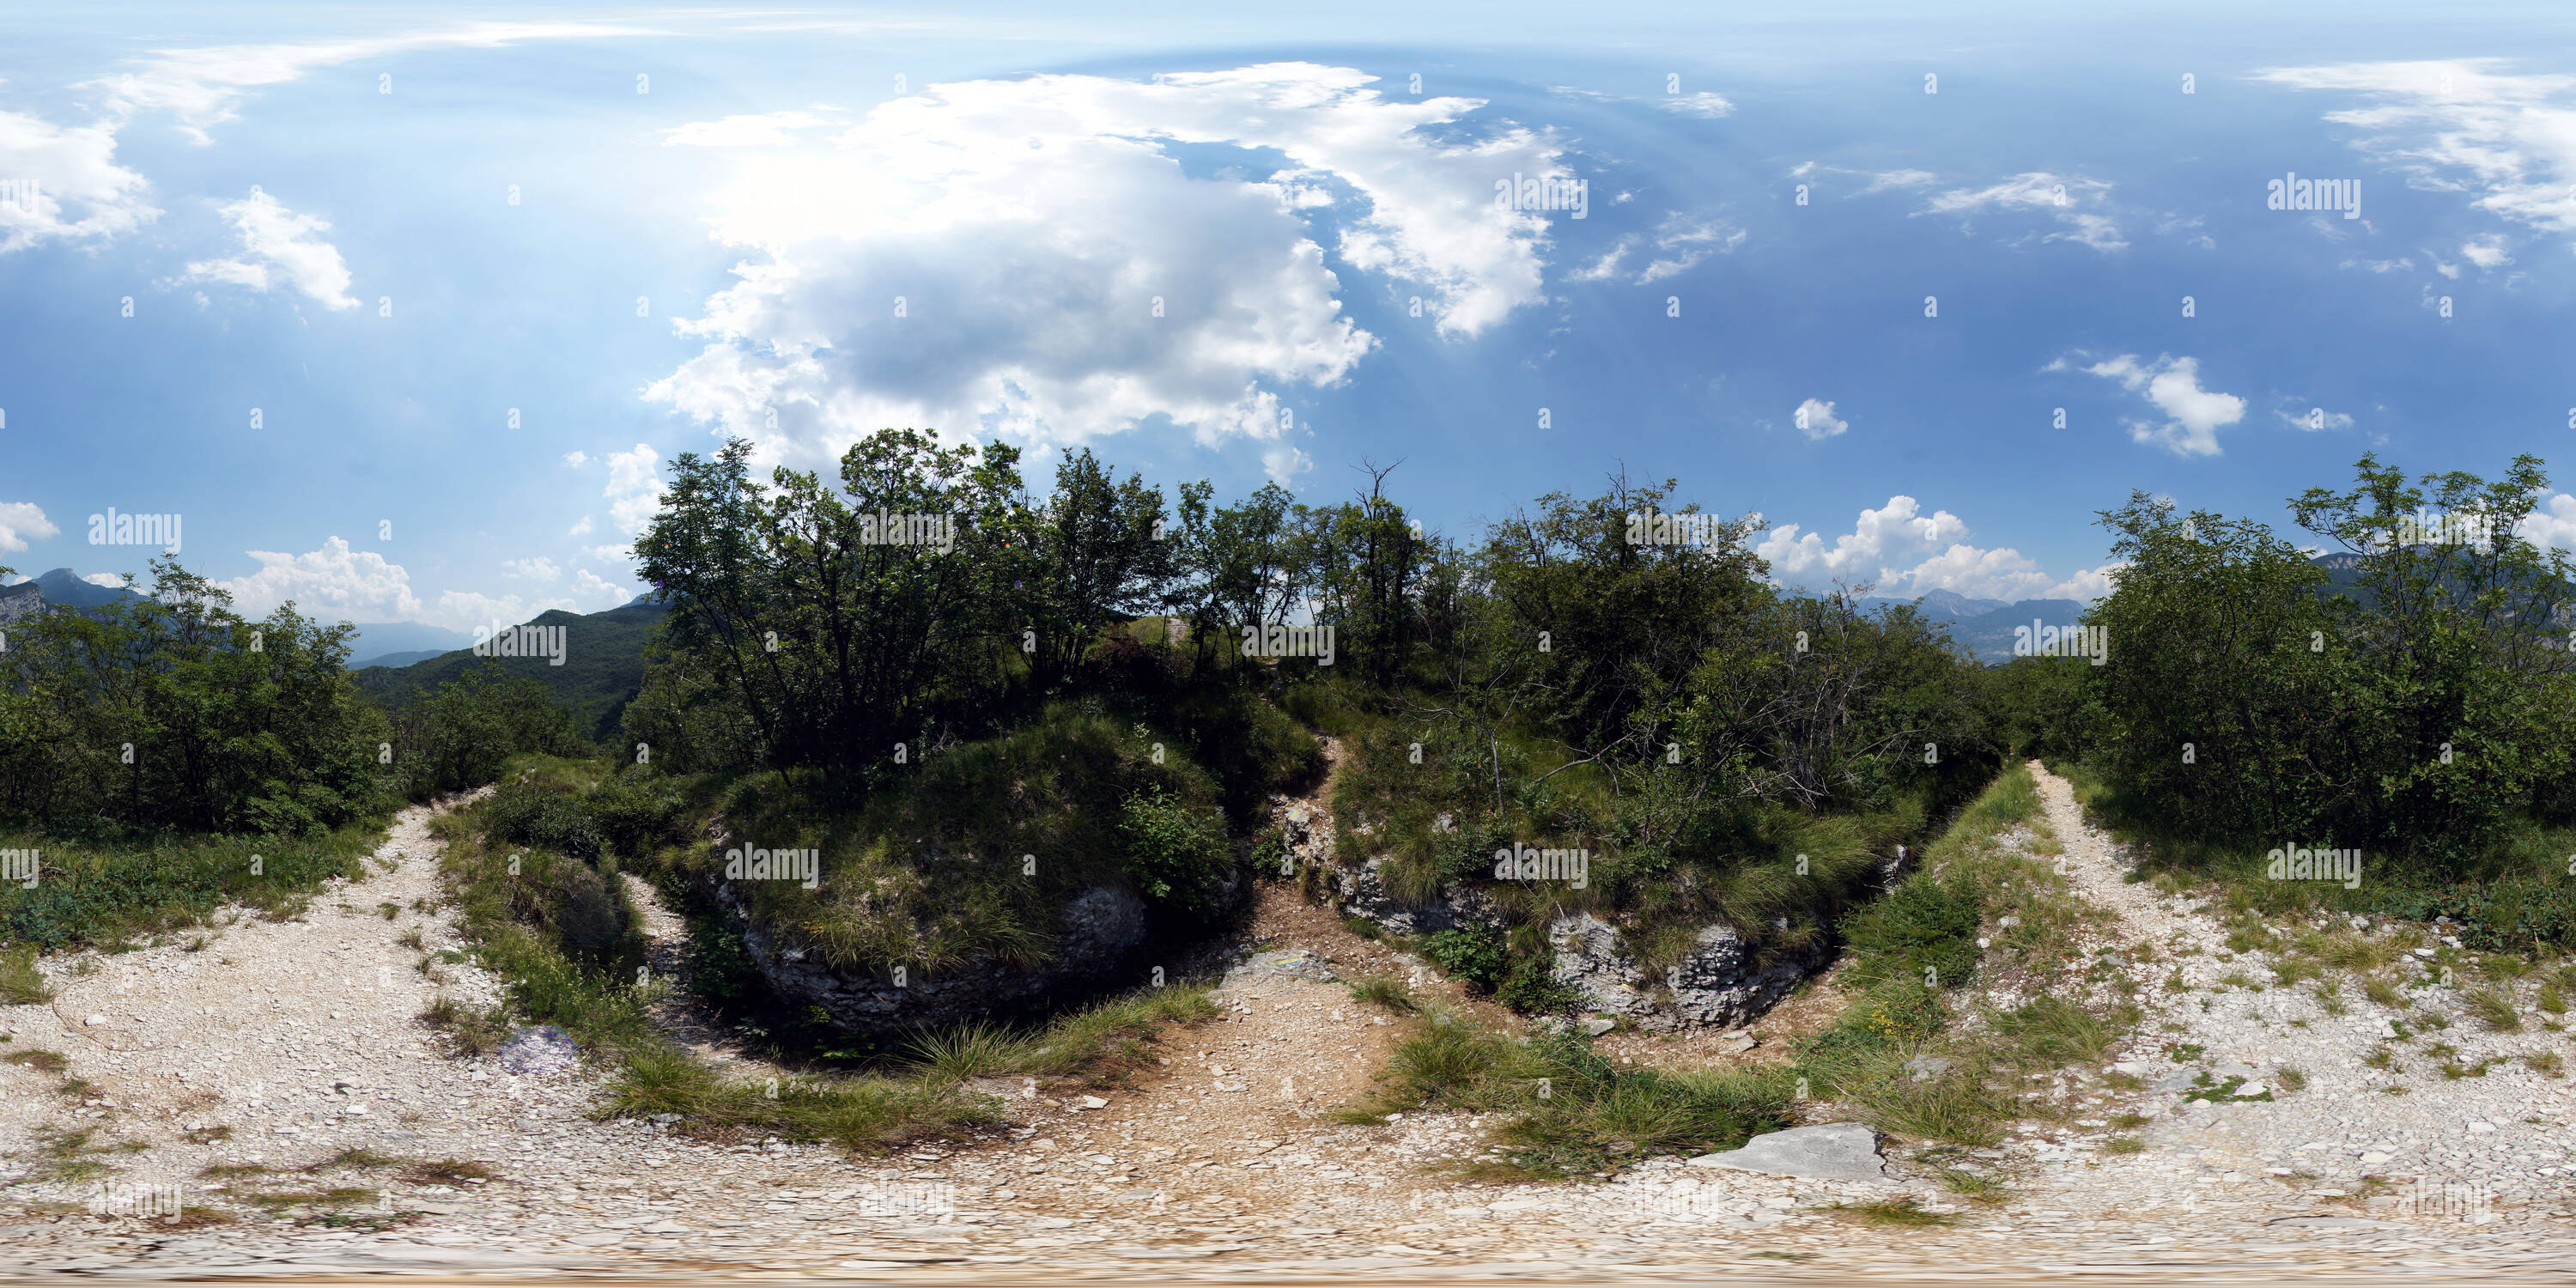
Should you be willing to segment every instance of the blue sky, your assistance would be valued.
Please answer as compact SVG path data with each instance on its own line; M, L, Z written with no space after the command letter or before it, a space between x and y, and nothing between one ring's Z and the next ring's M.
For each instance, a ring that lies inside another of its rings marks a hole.
M1721 513L1763 515L1764 551L1784 582L2010 598L2101 593L2107 554L2093 515L2139 489L2286 525L2282 497L2346 478L2356 455L2488 473L2576 438L2566 319L2576 235L2576 95L2563 16L2500 6L2415 23L2395 8L2298 6L2247 22L2220 6L2108 8L2078 23L2051 6L1978 6L1973 23L1896 6L1776 9L1304 6L1239 14L1125 5L984 10L248 7L222 19L178 8L72 9L0 20L0 558L22 571L141 572L147 550L89 544L91 514L182 514L185 560L259 612L285 597L324 615L455 628L618 604L640 590L623 552L670 458L744 433L773 461L815 468L879 425L908 424L1023 443L1039 484L1052 448L1081 443L1162 483L1208 476L1230 497L1274 477L1319 502L1349 495L1361 461L1400 462L1389 486L1430 525L1460 533L1552 489L1591 490L1621 467ZM2293 174L2355 185L2359 214L2267 209L2267 182ZM1582 181L1584 213L1497 208L1495 182L1516 176ZM2576 498L2556 497L2534 532L2576 546Z

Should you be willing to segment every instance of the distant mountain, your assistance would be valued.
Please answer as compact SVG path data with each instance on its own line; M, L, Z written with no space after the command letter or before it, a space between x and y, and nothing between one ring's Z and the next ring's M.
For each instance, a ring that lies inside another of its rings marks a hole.
M350 638L351 658L349 669L355 670L371 665L401 666L449 651L470 646L472 638L465 632L417 623L390 623L356 624L356 633ZM400 655L401 661L389 660Z
M1915 601L1878 596L1858 601L1863 611L1880 611L1899 604L1911 604L1929 621L1947 626L1953 643L1981 663L1991 665L2012 660L2015 627L2028 628L2036 621L2045 626L2071 626L2079 623L2087 606L2079 601L2064 599L2036 599L2013 602L1988 599L1972 599L1947 590L1931 590Z
M383 654L379 656L351 659L346 668L353 671L371 667L400 668L440 656L448 650L430 649Z
M46 572L27 583L36 586L47 604L87 609L104 606L122 599L142 599L140 595L122 588L101 586L83 579L65 566Z
M536 617L527 625L564 628L564 663L560 667L541 657L477 657L469 648L449 651L404 666L371 665L354 673L360 689L389 704L399 705L458 678L475 668L491 668L501 675L529 675L575 714L579 727L596 740L615 736L623 710L641 688L645 644L668 613L664 605L643 602L584 616L553 609Z

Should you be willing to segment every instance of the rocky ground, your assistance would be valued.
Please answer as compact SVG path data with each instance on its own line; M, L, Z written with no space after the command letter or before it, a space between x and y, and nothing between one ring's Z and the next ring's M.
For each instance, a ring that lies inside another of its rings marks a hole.
M1112 1098L1034 1099L998 1084L1019 1125L989 1141L868 1159L784 1144L710 1146L656 1124L593 1120L602 1076L590 1069L524 1074L454 1057L416 1018L435 992L488 1002L500 983L461 963L416 969L422 955L461 946L437 895L427 809L403 814L365 880L327 887L292 921L240 917L159 948L48 961L58 998L50 1006L0 1008L1 1053L58 1052L66 1067L0 1064L0 1257L19 1277L519 1272L976 1279L1059 1277L1391 1278L2022 1277L2152 1278L2364 1274L2506 1281L2562 1275L2575 1246L2567 1085L2514 1062L2454 1081L2410 1050L2387 1072L2368 1065L2393 1014L2350 995L2337 1016L2311 990L2223 986L2229 973L2267 979L2259 953L2217 961L2218 920L2123 875L2112 843L2084 824L2064 783L2042 774L2049 818L2081 895L2117 912L2098 946L2130 954L2150 1015L2114 1069L2080 1071L2063 1092L2097 1116L1984 1153L2011 1181L2011 1200L1985 1208L1948 1196L1894 1145L1885 1177L1835 1181L1656 1160L1591 1184L1487 1185L1444 1180L1435 1162L1474 1151L1481 1124L1471 1114L1408 1114L1381 1126L1335 1126L1323 1114L1363 1093L1400 1030L1336 981L1384 975L1455 993L1435 975L1274 885L1217 995L1223 1017L1167 1039L1164 1064ZM1810 991L1735 1040L1610 1039L1605 1048L1626 1061L1774 1059L1831 988ZM2565 1048L2560 1032L2470 1033L2462 1023L2443 1034L2465 1062ZM1952 1225L1870 1225L1863 1205L1904 1195ZM264 1209L240 1196L288 1179L341 1206ZM683 1007L664 1016L712 1059L741 1059ZM2185 1104L2201 1069L2240 1084L2224 1104ZM2408 994L2407 1015L2458 1007L2438 989ZM647 918L667 961L678 924L651 907ZM2278 1087L2280 1064L2304 1071L2304 1090ZM2438 1201L2408 1203L2426 1177Z

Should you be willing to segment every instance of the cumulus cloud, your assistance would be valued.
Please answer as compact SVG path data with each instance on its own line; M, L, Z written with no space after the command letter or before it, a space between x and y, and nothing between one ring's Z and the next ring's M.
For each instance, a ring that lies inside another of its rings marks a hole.
M1828 543L1817 533L1801 533L1796 523L1775 527L1757 543L1756 553L1769 564L1772 575L1783 583L1821 589L1826 583L1869 584L1877 594L1907 599L1941 588L1970 597L2013 601L2030 598L2069 598L2089 601L2109 592L2113 564L2056 579L2013 548L1983 548L1960 540L1969 533L1965 521L1942 509L1927 516L1916 499L1899 494L1877 509L1862 509L1852 531Z
M668 146L730 147L766 147L785 146L798 141L799 131L824 124L822 119L805 112L791 110L760 114L733 115L711 122L696 122L661 131Z
M504 561L502 565L504 572L513 577L541 581L554 581L560 574L560 570L545 556L538 556L534 558Z
M1803 400L1793 414L1793 422L1810 440L1819 441L1844 433L1848 427L1848 421L1834 415L1835 402L1810 398Z
M2112 186L2108 182L2043 172L2027 172L1987 187L1955 189L1932 195L1924 213L1966 216L1988 210L2041 210L2051 212L2068 230L2047 234L2041 241L2069 241L2105 252L2124 249L2128 244L2111 217L2085 206L2100 205Z
M575 599L592 603L604 603L611 607L622 604L633 598L635 592L630 588L611 583L585 568L575 569L572 592Z
M105 239L133 230L162 213L148 201L149 183L139 174L115 163L116 133L110 124L65 128L26 114L0 111L0 201L0 255L51 241Z
M2300 90L2338 91L2362 97L2366 105L2326 112L2325 120L2355 128L2354 146L2367 156L2407 176L2410 187L2474 194L2474 206L2519 224L2555 232L2576 231L2576 75L2508 73L2503 58L2361 63L2265 69L2256 78Z
M607 499L612 522L629 535L638 532L659 508L661 487L656 468L659 456L651 447L639 443L630 451L610 454L607 458L610 476L604 494Z
M594 522L592 516L584 515L568 530L566 535L575 537L587 535L594 530Z
M2490 235L2473 239L2463 244L2460 250L2464 258L2484 271L2514 262L2505 239L2500 236Z
M236 608L250 616L262 616L289 599L313 616L363 622L414 621L463 631L490 624L517 624L547 610L593 611L616 588L583 571L575 573L575 595L530 599L516 595L492 596L472 591L448 591L426 602L412 589L407 570L372 551L353 550L344 539L333 535L320 549L300 554L260 551L246 552L262 566L255 572L220 584L233 594Z
M110 572L98 572L79 576L78 580L104 588L113 589L123 588L126 583L124 575Z
M2526 517L2517 529L2518 534L2538 545L2576 551L2576 497L2562 493L2552 497Z
M1313 459L1300 448L1286 444L1280 444L1265 451L1262 457L1263 466L1268 479L1284 486L1291 484L1297 476L1313 470Z
M346 293L352 277L338 248L318 236L332 226L325 220L287 210L277 199L253 185L246 199L217 207L238 233L241 249L239 257L190 263L181 280L239 285L263 293L277 286L294 289L334 310L358 307L359 301Z
M585 451L575 450L564 454L562 459L567 466L578 467L584 464L590 459Z
M1713 92L1700 91L1693 93L1667 96L1660 102L1663 109L1681 114L1709 118L1723 117L1732 114L1735 109L1731 101Z
M17 552L29 549L29 540L51 538L60 531L37 504L25 502L0 502L0 552Z
M1498 208L1495 185L1514 176L1573 178L1552 138L1506 123L1469 120L1481 100L1388 98L1365 72L1306 63L1279 63L1137 81L1079 74L948 83L882 105L809 147L743 149L715 201L712 237L749 253L734 283L679 329L708 342L702 352L647 390L646 397L761 446L764 457L824 458L879 427L908 425L1045 444L1072 443L1164 416L1208 442L1277 439L1284 391L1337 384L1377 342L1344 314L1319 236L1355 267L1422 296L1443 336L1473 337L1541 299L1549 213ZM1172 152L1175 145L1242 152L1240 163L1195 178ZM1285 167L1248 174L1274 152Z
M2215 431L2243 419L2247 402L2239 396L2201 388L2196 358L2161 356L2147 363L2135 355L2119 355L2079 369L2117 382L2130 392L2140 394L2168 418L2161 424L2132 419L2125 421L2137 442L2161 446L2181 456L2218 455L2220 450ZM2063 358L2050 365L2049 370L2067 370L2073 365Z

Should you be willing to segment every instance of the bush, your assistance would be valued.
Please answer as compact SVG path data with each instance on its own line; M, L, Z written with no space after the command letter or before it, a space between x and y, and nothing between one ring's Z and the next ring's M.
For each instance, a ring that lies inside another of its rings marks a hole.
M1122 827L1127 849L1126 873L1148 899L1179 910L1192 917L1205 918L1217 912L1229 869L1227 844L1214 818L1204 811L1196 811L1158 786L1127 797L1122 807Z
M512 783L503 785L485 807L484 818L492 836L506 842L554 850L587 863L596 863L603 852L598 828L582 804L560 790L542 784Z
M1479 925L1439 931L1427 936L1421 943L1422 952L1446 973L1466 981L1479 990L1491 992L1503 981L1505 968L1505 939L1498 928Z
M1944 882L1923 878L1909 880L1888 896L1845 921L1843 933L1857 957L1857 981L1910 980L1952 989L1966 982L1976 966L1981 951L1975 941L1981 920L1981 902L1973 883L1963 875Z

